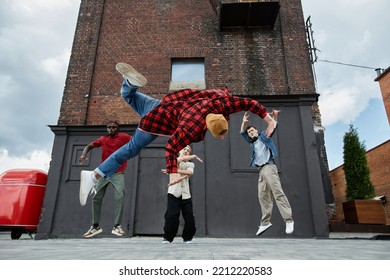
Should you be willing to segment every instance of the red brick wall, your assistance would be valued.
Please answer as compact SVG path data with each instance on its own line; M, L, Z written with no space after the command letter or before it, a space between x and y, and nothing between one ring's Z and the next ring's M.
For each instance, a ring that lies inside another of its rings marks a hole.
M86 120L89 101L88 97L90 93L90 87L92 82L94 67L94 63L96 56L96 50L98 42L99 28L101 20L101 13L104 1L81 1L77 25L76 27L71 57L68 68L68 72L66 80L65 86L58 124L77 125L81 125L86 124Z
M382 75L378 81L379 83L385 108L386 111L389 124L390 124L390 69L389 67L383 75L382 73Z
M280 13L272 30L266 27L255 30L244 30L220 31L217 17L210 0L173 0L169 1L155 0L82 0L74 42L58 125L86 125L101 124L112 118L122 123L137 123L138 118L133 111L122 99L119 93L121 77L115 70L115 64L121 61L129 63L146 76L150 83L141 90L145 93L160 97L167 93L169 88L171 59L181 57L205 57L206 88L228 87L235 94L271 95L288 94L314 94L315 90L308 54L302 9L300 0L281 0Z
M385 205L385 208L388 225L390 222L390 155L390 139L384 143L366 152L367 161L370 171L370 175L371 181L375 188L376 196L385 195L388 201ZM333 193L336 205L336 213L334 218L337 220L343 220L344 218L342 204L345 200L345 191L346 185L344 176L343 165L329 172L333 187Z

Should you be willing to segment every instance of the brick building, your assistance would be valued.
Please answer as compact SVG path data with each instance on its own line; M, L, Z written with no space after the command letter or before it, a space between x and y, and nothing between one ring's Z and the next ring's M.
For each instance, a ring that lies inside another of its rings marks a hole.
M389 66L386 70L382 71L381 69L377 69L378 73L378 77L374 80L380 83L379 84L384 104L389 124L390 124L390 68Z
M377 196L385 196L387 201L390 199L390 139L385 142L371 149L366 152L367 162L370 172L371 181L374 186L375 190ZM342 205L345 199L346 184L344 174L343 165L342 165L330 171L330 176L333 187L333 193L336 206L336 211L333 219L340 221L344 220L344 215ZM378 71L378 77L374 80L379 82L379 84L383 100L389 123L390 125L390 67L383 71ZM385 224L390 224L390 202L384 203L387 223Z
M80 166L77 161L85 145L104 133L106 121L114 119L122 124L122 130L131 134L136 129L139 118L120 96L119 91L122 78L115 70L115 63L122 61L131 64L148 79L148 84L141 91L159 99L170 91L184 87L211 88L228 87L233 94L257 99L267 107L281 110L278 130L274 137L280 153L277 162L283 186L293 208L296 225L295 237L328 237L328 221L325 204L333 200L326 165L326 155L323 140L323 134L306 36L301 0L261 1L181 0L82 0L79 14L58 123L50 126L55 136L43 213L36 238L61 237L80 237L90 224L90 199L85 208L79 205L78 196L80 170L91 170L98 166L101 152L93 149L88 162ZM193 151L205 160L204 164L197 164L192 181L192 191L198 236L255 236L261 213L257 198L257 171L249 167L250 150L238 134L243 113L232 114L229 123L229 135L222 141L213 138L207 133L204 141L192 144ZM167 178L160 171L165 166L164 149L167 137L159 137L135 158L130 160L126 172L126 198L123 225L129 236L162 234ZM200 66L204 73L200 78L183 80L173 78L177 63L189 67L194 64ZM101 227L110 229L113 212L112 193L108 192L103 204ZM274 206L273 226L264 236L284 237L284 222ZM264 122L253 115L252 124L264 129Z

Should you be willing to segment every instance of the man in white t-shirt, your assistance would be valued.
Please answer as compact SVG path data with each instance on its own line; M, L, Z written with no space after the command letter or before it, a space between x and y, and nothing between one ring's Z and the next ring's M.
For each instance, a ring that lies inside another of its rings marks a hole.
M193 175L195 164L189 160L196 159L203 162L200 158L195 155L191 155L191 147L187 145L179 153L179 157L177 158L178 164L178 173L182 179L179 183L169 186L167 197L167 209L164 216L165 220L163 240L162 243L167 244L171 243L175 237L177 233L179 225L180 212L182 213L185 224L182 235L183 242L188 244L192 242L193 237L196 231L190 188L189 183L189 178ZM161 170L166 173L165 169Z

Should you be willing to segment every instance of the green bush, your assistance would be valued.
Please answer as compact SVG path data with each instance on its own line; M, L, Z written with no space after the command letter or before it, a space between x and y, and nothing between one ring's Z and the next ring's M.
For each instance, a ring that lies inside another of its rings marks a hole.
M344 163L343 167L345 175L346 183L346 201L357 199L372 199L375 195L375 191L374 187L371 182L370 177L370 173L367 162L365 144L360 142L358 134L356 129L350 124L349 130L344 136Z

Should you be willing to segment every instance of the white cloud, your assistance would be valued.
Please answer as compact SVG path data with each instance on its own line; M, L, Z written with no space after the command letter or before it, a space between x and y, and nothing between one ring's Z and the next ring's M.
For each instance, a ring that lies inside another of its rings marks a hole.
M31 0L27 1L23 0L11 0L13 1L9 1L13 11L18 13L24 16L33 16L43 10L49 11L53 11L70 7L75 0L53 0Z
M381 4L378 2L383 2L388 0L375 0L374 2L371 0L328 0L327 3L331 5L334 3L336 5L337 5L341 8L347 9L362 8L364 9L372 5L376 5Z
M369 74L359 70L357 71L335 71L334 75L329 75L329 81L322 91L319 100L319 104L322 117L322 122L325 127L339 122L348 124L355 121L359 117L361 113L369 108L371 98L372 99L381 99L382 97L379 89L379 85L374 80L375 75L373 73Z
M13 87L12 78L10 75L4 75L0 73L0 98L3 97L5 97L8 93L13 91L12 88Z
M368 104L368 99L364 100L359 99L361 91L355 87L346 88L335 86L335 87L326 89L322 95L319 100L319 105L321 110L322 118L323 125L326 126L334 124L338 122L349 123L355 120L357 116L361 113Z
M10 156L7 150L3 148L0 148L0 174L8 170L13 169L39 169L48 172L51 156L48 151L36 150L28 154L18 157Z
M25 155L27 159L31 159L32 151L51 149L53 134L46 125L57 123L62 94L64 87L76 22L80 0L53 1L49 0L14 0L10 1L0 1L0 62L0 148L7 150L8 162L19 160L25 164L20 156Z
M68 64L70 57L71 52L70 49L65 49L62 53L57 56L53 57L45 58L45 59L41 61L41 65L42 69L50 75L56 78L60 78L64 77L64 70L68 65Z

